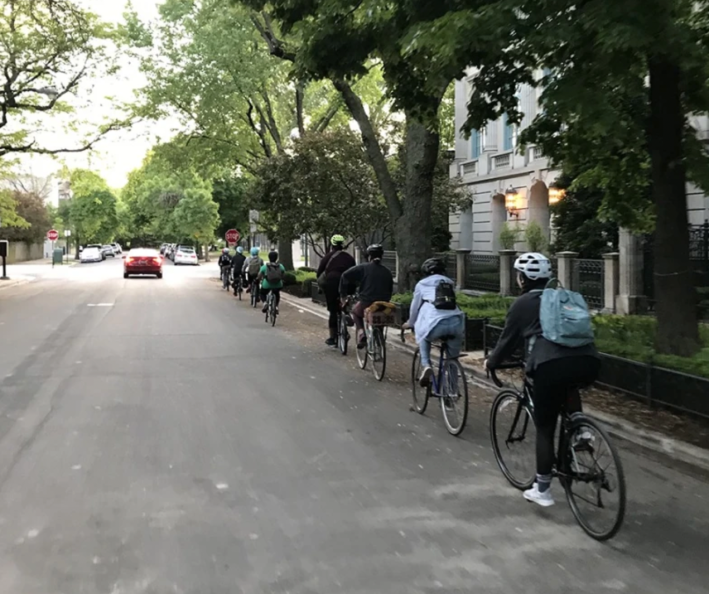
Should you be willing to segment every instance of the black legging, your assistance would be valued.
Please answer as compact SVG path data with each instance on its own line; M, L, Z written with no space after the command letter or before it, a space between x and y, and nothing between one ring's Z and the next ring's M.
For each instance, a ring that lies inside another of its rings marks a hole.
M326 300L327 308L329 313L328 326L331 329L337 329L338 313L340 311L339 278L335 281L328 280L324 288L324 292Z
M591 384L597 378L600 366L600 360L590 356L576 356L558 359L541 364L535 371L533 378L534 382L533 396L535 413L537 436L536 448L537 474L543 476L551 475L554 462L554 438L557 420L564 404L569 412L581 412L582 408L578 387Z
M275 299L275 304L277 308L280 303L280 298L281 288L268 289L262 288L260 290L261 301L265 304L269 291L273 292Z

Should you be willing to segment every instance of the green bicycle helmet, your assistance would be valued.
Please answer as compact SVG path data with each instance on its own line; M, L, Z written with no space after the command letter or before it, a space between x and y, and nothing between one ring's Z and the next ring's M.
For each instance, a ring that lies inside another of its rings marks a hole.
M343 236L339 234L336 234L332 236L331 241L332 246L336 246L344 244L345 240Z

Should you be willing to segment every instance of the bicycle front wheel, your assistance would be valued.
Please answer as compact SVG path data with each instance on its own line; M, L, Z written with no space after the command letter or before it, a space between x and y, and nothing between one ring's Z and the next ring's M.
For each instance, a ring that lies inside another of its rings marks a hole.
M347 356L349 337L349 332L347 324L347 318L345 313L341 312L338 316L338 346L340 351L343 356Z
M578 523L587 534L596 540L603 541L610 539L619 531L624 519L626 504L626 485L621 461L617 451L604 429L594 420L583 415L576 415L572 421L572 426L561 454L564 458L560 463L561 468L560 477L566 493L567 500Z
M386 368L386 346L383 334L380 328L373 329L372 342L372 367L375 378L378 381L382 381Z
M277 313L276 309L275 298L272 298L272 300L270 304L268 309L270 318L271 326L275 326L276 321L277 317Z
M357 345L356 351L357 359L359 367L364 370L366 368L368 360L368 344L369 340L365 330L365 338L367 338L367 344L364 348L360 348ZM355 332L356 340L359 340L359 333L356 329Z
M504 390L498 394L493 403L490 419L490 427L492 446L497 463L504 476L516 489L525 490L531 487L536 477L536 429L531 412L521 399L519 394L510 390Z
M431 385L424 387L420 385L419 381L422 371L420 351L421 350L417 349L413 358L411 375L413 403L412 409L421 415L425 413L431 392Z
M440 400L443 419L449 434L456 436L460 435L465 427L469 408L468 387L464 370L458 359L448 359L444 362L440 390Z

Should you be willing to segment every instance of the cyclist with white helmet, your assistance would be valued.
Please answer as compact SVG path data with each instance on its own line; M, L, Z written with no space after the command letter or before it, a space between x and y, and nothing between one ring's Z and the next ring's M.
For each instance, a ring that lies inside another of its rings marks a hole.
M337 343L337 317L340 310L339 289L340 278L344 272L356 265L354 257L345 250L345 239L342 235L336 234L331 237L331 249L320 262L317 272L317 279L324 278L324 284L320 284L325 296L329 318L328 322L329 336L325 341L328 346L335 347Z
M256 281L264 263L263 259L259 257L260 250L256 247L252 247L250 251L250 256L245 260L242 271L247 277L247 294L251 291L252 286Z
M554 459L554 439L556 424L563 405L571 412L581 411L581 403L578 391L579 386L591 384L596 379L600 366L598 352L593 344L573 348L553 343L543 338L540 317L540 308L542 292L553 275L550 260L542 254L533 252L520 255L514 264L522 294L512 305L507 315L504 329L497 345L485 362L486 367L493 370L515 354L522 346L526 365L525 370L534 383L533 396L537 435L536 451L537 467L537 479L532 488L524 492L525 498L542 506L549 506L555 504L550 489Z

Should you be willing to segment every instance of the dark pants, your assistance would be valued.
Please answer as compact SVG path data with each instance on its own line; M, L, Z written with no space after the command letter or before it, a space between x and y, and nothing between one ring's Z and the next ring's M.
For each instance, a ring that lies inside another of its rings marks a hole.
M268 289L260 288L261 301L265 303L268 295L269 291L272 291L275 297L275 303L277 307L279 306L281 289L280 288Z
M557 420L564 405L569 413L578 412L582 410L579 388L591 384L596 380L600 367L600 359L588 356L575 356L549 361L538 366L534 373L533 399L534 403L537 434L536 453L538 474L544 476L551 474L555 456L554 447L554 438Z
M340 310L339 279L335 282L327 282L323 290L326 300L327 309L329 313L328 326L331 330L337 328L337 317Z
M354 306L351 313L356 327L359 335L364 334L364 316L365 310L371 306L372 302L363 301L359 301Z

